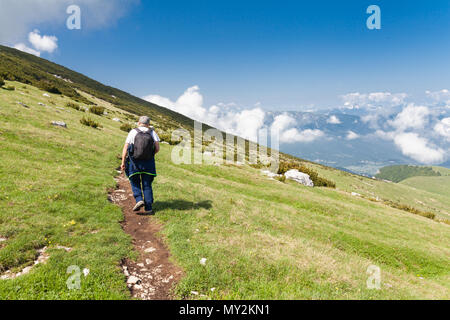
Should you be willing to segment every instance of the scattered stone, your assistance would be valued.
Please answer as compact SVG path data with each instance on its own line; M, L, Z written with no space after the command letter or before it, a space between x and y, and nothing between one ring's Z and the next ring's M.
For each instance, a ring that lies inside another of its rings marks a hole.
M38 105L43 106L45 106L45 104L44 104L40 102L39 101Z
M195 295L199 295L200 294L196 291L191 291L191 294Z
M200 264L202 265L206 265L207 258L206 260L206 258L202 258L201 260L200 258Z
M361 194L354 192L351 193L352 196L356 196L361 197Z
M141 280L135 276L130 276L127 281L127 284L132 285L138 284L141 283Z
M65 122L61 121L52 121L51 124L55 126L58 126L63 128L67 128L67 124Z
M142 268L144 267L144 264L143 263L139 263L136 265Z
M66 251L67 252L73 251L72 250L72 248L62 246L58 245L57 247L56 245L56 249L61 249Z
M147 265L151 264L152 262L152 260L148 259L145 260L145 261Z
M112 121L119 122L120 122L122 121L118 118L113 118Z
M29 106L21 102L18 102L18 104L26 108L31 108Z
M156 249L152 247L148 248L143 251L146 253L151 253L155 251L156 251Z
M266 175L271 178L278 177L282 176L281 175L274 173L268 170L262 170L261 172L265 175Z
M162 280L163 283L169 283L171 279L172 281L173 277L172 275L167 278Z
M88 268L84 268L83 271L84 276L87 277L89 275L90 271Z
M287 171L285 174L286 179L292 180L297 182L305 186L312 187L314 186L314 184L310 178L311 177L307 174L300 172L296 169L294 169Z
M46 93L44 93L43 96L46 97L50 97L50 95Z
M49 255L47 254L46 253L47 247L45 247L36 251L40 254L36 260L35 260L32 266L28 266L24 268L19 272L14 274L9 271L9 270L5 272L6 273L2 275L1 274L0 279L3 280L13 279L29 273L35 265L39 264L44 263L49 259Z
M209 289L212 291L210 292L213 292L217 289L213 287L214 288Z

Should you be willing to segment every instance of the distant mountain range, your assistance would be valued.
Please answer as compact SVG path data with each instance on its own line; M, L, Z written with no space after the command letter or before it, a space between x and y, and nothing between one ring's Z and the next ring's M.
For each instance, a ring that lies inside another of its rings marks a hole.
M338 109L309 112L290 111L286 112L274 112L268 113L267 123L272 123L276 116L283 114L295 119L297 130L319 130L323 133L323 137L312 142L281 143L281 151L316 162L360 174L371 176L375 175L380 168L390 165L402 164L423 165L424 163L416 160L394 142L394 138L389 138L397 129L391 126L397 124L396 120L406 106L397 106L386 109L368 109L364 108L354 109ZM434 122L450 116L450 107L430 107L431 112L428 127L421 128L429 138L429 143L440 148L448 153L448 146L441 137L431 134ZM450 168L450 160L443 163L432 163L434 164Z

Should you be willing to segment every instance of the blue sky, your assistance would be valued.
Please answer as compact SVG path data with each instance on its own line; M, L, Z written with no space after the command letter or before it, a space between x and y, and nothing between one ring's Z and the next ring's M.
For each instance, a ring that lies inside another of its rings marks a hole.
M67 30L63 19L35 21L27 26L31 31L36 28L43 34L54 35L58 38L58 49L52 53L41 53L43 57L69 67L100 81L140 96L155 94L175 99L189 87L199 85L206 105L234 102L242 106L253 106L259 102L264 110L304 110L311 106L326 107L340 105L339 95L354 92L405 92L420 99L426 90L436 91L449 87L450 81L450 2L446 0L420 1L235 1L187 1L163 0L157 1L124 1L134 3L114 7L120 14L105 13L105 23L94 28L84 27L92 24L92 14L81 3L83 24L82 30ZM368 30L366 26L366 8L373 3L381 7L382 30Z

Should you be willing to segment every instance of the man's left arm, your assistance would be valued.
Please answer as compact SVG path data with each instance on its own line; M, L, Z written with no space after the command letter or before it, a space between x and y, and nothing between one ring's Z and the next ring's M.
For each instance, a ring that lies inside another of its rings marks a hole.
M122 157L121 170L124 171L125 169L125 164L126 158L128 151L129 144L127 143L125 143L122 153Z

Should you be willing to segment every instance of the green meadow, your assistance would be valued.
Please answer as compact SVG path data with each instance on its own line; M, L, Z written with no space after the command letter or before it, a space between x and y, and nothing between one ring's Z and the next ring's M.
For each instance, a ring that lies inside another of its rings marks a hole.
M172 147L164 143L157 159L158 176L154 184L156 216L152 217L163 225L161 233L171 252L173 262L184 270L184 277L173 289L176 298L197 299L190 291L196 291L211 299L450 299L450 225L407 212L370 199L378 197L433 211L440 217L448 217L450 205L448 192L440 193L427 188L373 180L312 164L319 174L336 182L336 189L303 187L291 181L283 182L270 179L254 167L230 165L175 165L171 160ZM95 115L66 107L68 102L81 104L61 95L43 96L44 92L30 85L5 81L16 90L0 90L0 238L6 239L0 243L0 276L8 271L17 272L33 264L40 248L47 247L48 261L33 267L29 273L13 279L0 280L0 299L131 299L119 264L123 258L135 256L130 237L123 232L120 223L123 217L121 209L107 200L108 190L114 187L118 159L126 134L112 118L116 117L126 122L130 115L108 103L96 102L107 108L108 115ZM66 283L69 278L68 266L90 269L87 276L81 275L79 289L69 290ZM381 286L379 290L367 288L368 268L373 264L381 270ZM79 120L87 116L101 126L96 129L82 125ZM51 125L52 121L65 121L67 129ZM206 265L199 264L201 258L206 258ZM87 100L95 98L81 93ZM354 196L350 192L357 192L363 196Z

